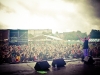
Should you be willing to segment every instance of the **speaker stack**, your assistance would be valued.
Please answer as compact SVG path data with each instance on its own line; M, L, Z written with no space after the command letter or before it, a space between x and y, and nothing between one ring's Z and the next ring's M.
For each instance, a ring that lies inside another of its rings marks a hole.
M36 71L44 71L49 70L50 66L48 62L46 61L38 61L40 62L36 62L36 63L35 67L34 67Z
M64 67L66 65L66 61L65 63L64 59L55 59L54 61L53 59L52 65L54 68L56 64L57 66L58 67Z
M34 67L36 71L45 71L49 70L50 66L48 62L46 61L40 61L36 62L36 63L35 67ZM65 63L64 59L55 59L54 61L53 59L52 66L53 67L55 67L55 64L57 68L62 67L64 67L66 65L66 61Z
M94 63L95 62L92 57L93 56L86 56L84 59L84 64L86 64L90 65Z

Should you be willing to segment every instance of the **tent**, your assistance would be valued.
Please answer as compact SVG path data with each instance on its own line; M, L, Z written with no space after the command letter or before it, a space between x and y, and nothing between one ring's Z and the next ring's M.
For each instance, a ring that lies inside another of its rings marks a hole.
M49 40L50 41L51 40L62 41L63 39L56 37L48 35L38 35L34 37L33 36L33 40Z

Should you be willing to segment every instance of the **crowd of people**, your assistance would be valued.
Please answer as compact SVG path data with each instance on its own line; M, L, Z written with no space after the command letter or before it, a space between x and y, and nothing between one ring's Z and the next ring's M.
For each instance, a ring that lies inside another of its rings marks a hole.
M82 44L76 43L78 44L67 44L55 43L57 44L50 43L40 42L36 42L38 43L34 43L30 45L31 44L27 45L17 45L19 46L13 45L2 45L0 48L0 63L13 63L26 62L30 61L43 60L51 60L59 58L67 59L70 58L81 58L83 55L83 51ZM100 56L100 45L96 45L90 44L89 47L89 54L94 57L96 57Z

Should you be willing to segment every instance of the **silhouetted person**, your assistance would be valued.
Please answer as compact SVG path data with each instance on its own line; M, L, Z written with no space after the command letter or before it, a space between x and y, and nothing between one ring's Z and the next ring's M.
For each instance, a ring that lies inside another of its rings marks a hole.
M83 60L86 56L89 56L89 52L88 47L89 49L88 42L90 38L90 34L88 37L82 38L78 35L78 36L80 39L80 40L84 42L83 45L83 52L84 56L82 58L82 62Z

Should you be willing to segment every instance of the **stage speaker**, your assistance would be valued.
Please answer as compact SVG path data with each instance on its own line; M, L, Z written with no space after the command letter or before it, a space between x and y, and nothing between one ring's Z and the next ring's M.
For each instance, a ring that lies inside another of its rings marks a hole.
M38 61L40 62L36 62L36 63L35 67L34 67L36 71L45 71L49 70L50 66L48 62L46 61Z
M84 64L93 64L95 62L91 56L86 56L84 59Z
M56 64L57 67L64 67L66 65L66 61L65 63L64 59L60 58L62 59L54 59L52 63L52 65L54 68Z

